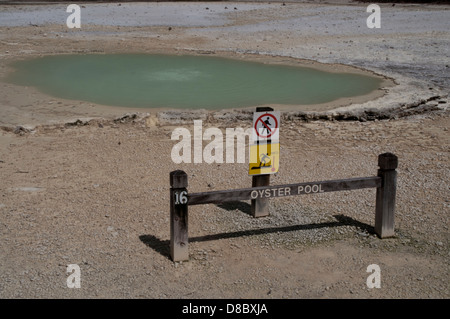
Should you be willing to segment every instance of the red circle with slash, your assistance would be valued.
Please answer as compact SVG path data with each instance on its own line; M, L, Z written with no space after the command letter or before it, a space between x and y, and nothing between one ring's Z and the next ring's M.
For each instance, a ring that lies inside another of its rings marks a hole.
M267 139L268 138L272 136L276 131L278 128L278 122L275 116L271 114L267 113L262 115L256 120L254 127L256 133L258 137ZM269 117L273 119L275 124L273 128L269 128L271 127L267 126L266 123L261 119L266 116ZM263 131L265 127L266 129L266 131L271 132L266 135L262 134L261 135L257 127L259 122L261 122L263 125Z

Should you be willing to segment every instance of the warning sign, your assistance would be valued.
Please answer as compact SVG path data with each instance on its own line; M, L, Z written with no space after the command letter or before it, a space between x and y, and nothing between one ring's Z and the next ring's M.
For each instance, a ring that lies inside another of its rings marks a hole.
M253 175L272 174L277 173L279 168L280 148L280 143L275 143L269 144L258 144L250 145L249 171L249 175Z
M265 142L269 141L277 143L279 140L279 132L280 116L280 112L274 111L269 112L255 112L253 119L253 142Z

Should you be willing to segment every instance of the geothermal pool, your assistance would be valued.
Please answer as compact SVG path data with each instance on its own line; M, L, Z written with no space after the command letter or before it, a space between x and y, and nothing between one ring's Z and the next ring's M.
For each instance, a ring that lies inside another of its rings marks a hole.
M5 79L10 83L35 87L43 93L60 98L87 101L104 105L139 108L214 109L240 108L271 104L296 106L307 105L328 103L338 99L365 95L379 88L382 80L376 77L352 73L336 73L305 67L244 61L235 59L205 56L147 54L87 54L85 55L52 55L15 62L11 65L14 71Z

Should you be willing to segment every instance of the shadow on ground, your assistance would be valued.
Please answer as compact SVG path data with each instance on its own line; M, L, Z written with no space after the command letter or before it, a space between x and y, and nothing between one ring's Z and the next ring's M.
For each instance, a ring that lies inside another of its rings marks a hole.
M374 234L374 227L365 223L360 222L350 217L342 215L332 215L337 221L310 224L274 227L239 231L207 235L203 236L192 237L188 238L190 243L195 242L213 241L216 240L243 237L282 232L286 232L307 230L325 228L329 228L345 226L353 226L370 234ZM170 240L162 240L152 235L142 235L138 238L146 245L167 258L170 259ZM234 208L229 210L234 210Z

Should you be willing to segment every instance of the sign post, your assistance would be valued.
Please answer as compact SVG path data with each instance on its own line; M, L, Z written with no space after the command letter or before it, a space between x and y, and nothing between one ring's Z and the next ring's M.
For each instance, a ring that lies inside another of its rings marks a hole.
M250 146L249 173L252 177L252 187L270 186L270 174L278 173L279 165L280 148L279 143L279 133L280 117L279 112L274 112L273 108L267 107L257 107L254 114L253 125L253 140L254 144ZM269 202L267 198L251 199L251 212L253 217L263 217L269 215Z

